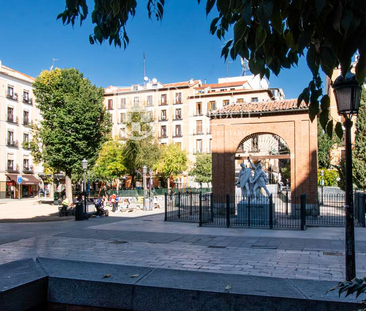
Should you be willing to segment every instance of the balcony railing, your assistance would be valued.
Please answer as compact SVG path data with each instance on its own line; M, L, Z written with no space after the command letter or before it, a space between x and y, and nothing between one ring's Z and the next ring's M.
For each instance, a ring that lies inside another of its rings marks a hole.
M33 105L33 101L32 98L24 98L23 96L23 103L30 105Z
M163 101L159 101L159 106L164 106L168 105L168 100L164 100L166 101L161 102Z
M198 130L194 131L193 135L204 135L204 132L201 130Z
M160 117L159 119L159 123L160 122L168 121L168 118L166 117Z
M12 147L18 147L18 141L9 139L7 141L7 146Z
M173 104L174 105L184 104L183 103L183 101L181 100L175 100Z
M165 133L164 133L160 135L159 138L160 139L164 138L168 138L167 134Z
M10 172L19 172L19 165L10 165L12 166L7 165L7 171Z
M15 115L7 115L6 118L7 122L14 123L14 124L18 124L19 120L18 117L13 116Z
M203 116L203 112L201 111L196 111L194 114L194 116Z
M33 166L31 165L24 165L23 168L23 172L30 172L28 173L33 172Z
M173 136L173 138L178 138L183 137L182 133L175 133Z
M113 106L111 106L109 105L107 109L109 110L113 110Z
M6 96L7 98L15 101L18 101L18 94L16 93L11 94L7 93Z
M28 118L23 118L22 124L25 126L31 126L32 125L32 121Z
M178 115L177 115L172 119L175 121L179 121L183 119L182 116Z

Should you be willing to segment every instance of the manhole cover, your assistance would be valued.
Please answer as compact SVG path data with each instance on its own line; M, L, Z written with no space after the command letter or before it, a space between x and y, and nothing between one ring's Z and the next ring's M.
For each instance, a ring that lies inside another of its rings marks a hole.
M340 252L323 252L323 255L328 256L341 256L344 255Z

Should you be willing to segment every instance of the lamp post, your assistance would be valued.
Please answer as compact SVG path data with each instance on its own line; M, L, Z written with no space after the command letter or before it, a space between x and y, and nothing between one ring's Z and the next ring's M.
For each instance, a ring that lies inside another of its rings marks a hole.
M346 280L349 281L356 277L355 251L354 228L354 216L352 180L352 159L351 132L352 122L351 120L352 116L357 114L360 104L360 98L361 88L354 74L349 72L344 76L338 76L332 85L334 92L337 104L338 113L344 116L345 120L344 124L345 130L346 160L345 177L346 175L345 208L346 225L345 230L345 264Z
M321 186L321 205L324 205L324 188L323 190L324 186L324 170L321 170L321 178L320 182Z
M144 198L144 210L146 210L146 206L147 202L146 204L147 196L147 175L146 177L147 173L147 167L144 165L142 169L143 175L143 182Z
M87 195L86 186L86 173L88 165L88 161L84 158L82 161L82 167L84 171L83 189L84 195L84 213L87 213L86 202L86 193Z
M149 171L150 180L149 187L150 191L153 187L153 171L151 168Z

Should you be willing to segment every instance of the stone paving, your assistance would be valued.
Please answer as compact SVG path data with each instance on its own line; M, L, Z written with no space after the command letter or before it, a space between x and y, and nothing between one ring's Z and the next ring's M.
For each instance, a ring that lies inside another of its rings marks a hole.
M97 262L160 268L262 276L298 279L306 279L340 281L344 279L343 228L310 228L305 231L243 229L209 228L199 228L196 224L163 222L163 214L140 217L135 216L99 218L81 222L69 221L34 224L0 224L0 264L24 258L41 257ZM366 241L365 228L356 228L357 246L356 264L359 278L366 276Z

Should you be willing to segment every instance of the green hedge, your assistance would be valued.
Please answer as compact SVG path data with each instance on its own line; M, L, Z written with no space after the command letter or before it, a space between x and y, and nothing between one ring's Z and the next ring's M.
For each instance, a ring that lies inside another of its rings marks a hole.
M324 172L324 177L323 175L324 182L324 186L338 186L338 182L337 180L339 177L338 171L333 169L319 169L318 172L318 185L321 186L321 170L325 171Z

